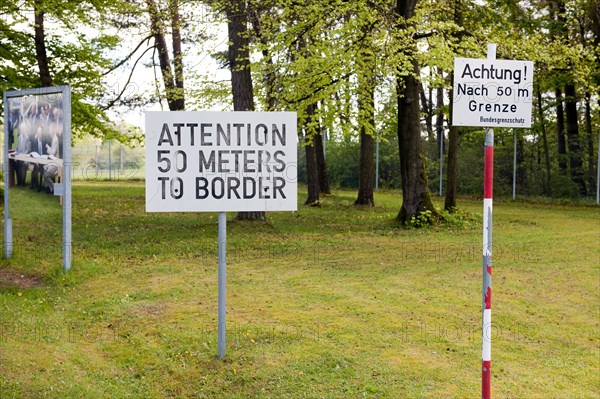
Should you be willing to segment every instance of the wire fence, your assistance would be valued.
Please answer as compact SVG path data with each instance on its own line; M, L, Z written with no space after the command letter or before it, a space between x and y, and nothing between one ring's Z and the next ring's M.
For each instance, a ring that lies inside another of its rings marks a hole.
M79 143L72 147L72 178L75 180L137 180L145 178L145 150L141 147L128 147L115 140L88 140L85 142ZM0 151L0 163L4 164L4 151ZM4 138L0 136L0 146L3 147ZM3 175L3 171L0 167L0 175Z
M108 140L103 142L79 144L73 147L72 151L73 173L72 175L74 180L120 180L143 179L145 175L145 156L144 149L140 147L131 148L113 140Z

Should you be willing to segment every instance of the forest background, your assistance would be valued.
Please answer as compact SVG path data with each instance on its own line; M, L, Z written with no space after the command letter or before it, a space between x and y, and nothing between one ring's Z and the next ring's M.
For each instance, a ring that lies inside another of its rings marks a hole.
M428 192L438 192L441 177L446 211L457 208L457 194L481 196L483 129L451 127L453 58L458 57L485 58L487 43L498 43L498 58L532 60L536 64L532 129L496 129L496 194L510 195L513 177L513 143L516 136L516 192L521 195L561 198L583 198L595 195L600 114L599 3L592 0L517 1L513 0L477 1L316 1L308 3L285 0L252 1L106 0L73 1L29 0L0 4L0 88L4 90L67 84L73 89L73 129L77 143L119 141L131 147L143 145L142 125L132 123L131 115L146 109L185 110L297 110L299 121L299 180L307 184L306 204L315 204L334 187L357 188L356 204L374 205L374 187L401 188L404 194L398 218L404 223L428 210L436 217ZM378 178L375 182L375 147L379 146ZM143 160L138 155L129 166L143 168ZM81 164L98 163L98 155Z

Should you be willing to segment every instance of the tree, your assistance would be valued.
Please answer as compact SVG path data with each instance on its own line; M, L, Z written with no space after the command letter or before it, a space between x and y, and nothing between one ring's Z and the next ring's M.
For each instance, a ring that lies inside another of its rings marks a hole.
M445 211L453 212L457 207L457 186L458 156L460 132L458 126L453 126L451 118L452 118L454 96L453 89L450 89L449 107L450 124L448 142L448 158L446 171L447 177L445 202L444 207ZM464 24L463 13L463 4L462 0L456 0L452 2L453 19L459 30L454 36L459 43L464 37L466 33L462 29ZM438 95L438 102L443 102L443 96ZM450 73L450 81L453 82L454 73ZM443 140L443 136L441 136L440 140Z
M579 126L577 104L578 100L576 90L576 71L573 59L567 53L563 61L564 67L557 70L559 77L555 91L557 103L557 121L559 158L559 167L564 173L567 169L567 160L572 181L578 185L580 194L585 195L587 191L584 178L581 143L579 133ZM566 4L564 0L554 0L549 3L553 23L551 32L555 41L564 46L574 45L568 21ZM564 88L564 100L565 122L563 122L562 97L562 88ZM566 144L562 132L563 124L566 128ZM568 148L568 157L565 155Z
M375 206L373 191L375 174L374 167L374 152L375 148L374 133L375 122L374 117L374 108L375 104L374 91L374 86L371 79L367 77L361 77L362 81L360 86L364 88L359 91L359 117L360 139L360 159L359 176L358 195L354 205L368 205Z
M566 119L567 141L569 153L569 163L571 178L579 187L579 191L581 195L586 195L587 192L585 182L583 169L582 152L579 133L579 118L577 108L577 100L574 81L569 81L565 86L565 103Z
M325 126L331 136L337 135L360 137L361 124L369 119L374 120L374 115L364 120L365 109L375 112L374 107L362 98L364 86L363 78L374 79L380 74L380 65L385 63L384 48L387 31L378 28L384 20L391 20L386 1L366 2L333 2L321 0L307 4L286 1L281 10L261 19L261 24L271 27L271 31L261 30L261 48L263 55L264 76L271 75L271 71L277 71L276 79L264 79L264 81L276 82L277 90L264 90L271 93L275 92L282 107L297 109L300 123L310 137L302 137L303 145L316 146L314 150L308 148L307 167L312 170L307 174L310 182L313 169L317 171L318 184L308 184L309 203L316 201L319 195L310 191L317 187L321 193L329 193L328 175L322 145ZM374 122L365 124L366 132L369 136L361 140L368 146L374 147ZM371 198L374 184L373 178L368 171L362 175L369 179L360 179L366 186L367 198ZM363 59L363 49L371 47L373 55L368 66ZM372 151L363 151L363 164L373 169L373 154L368 158L364 157ZM367 106L362 110L358 110L356 104ZM311 110L310 118L306 114L307 110ZM268 46L268 51L264 52L264 46ZM306 128L309 119L311 127Z
M534 169L529 171L529 175L536 174L546 181L537 187L544 187L542 191L566 194L572 192L572 187L576 187L580 194L584 194L586 187L585 173L583 169L583 163L585 156L584 145L579 132L580 114L578 106L587 89L594 90L595 63L597 58L592 52L594 38L593 23L587 21L589 10L597 8L593 1L583 0L553 0L545 2L531 2L527 4L510 0L494 1L495 13L503 19L494 19L490 34L499 45L499 57L511 59L529 59L535 62L535 79L538 86L536 96L538 100L537 124L533 126L533 132L541 134L543 150L557 155L547 159L545 176ZM569 176L574 185L570 185L561 177L550 180L551 168L557 166L560 175ZM540 140L531 142L531 148L537 147L538 159L541 165ZM547 133L555 123L556 133L553 139ZM525 136L522 143L524 148L530 146L530 139ZM544 106L544 102L552 104L553 114ZM534 185L529 180L524 187L531 189Z
M361 51L361 55L360 62L363 64L358 73L359 86L358 95L358 117L360 133L360 162L359 171L358 194L354 205L367 205L374 206L374 183L375 173L374 169L375 131L375 78L368 68L375 65L375 55L373 50L368 43Z
M34 21L35 41L36 55L40 78L40 82L42 87L52 86L52 77L50 76L50 72L46 48L46 41L44 25L44 18L45 14L43 0L34 0Z
M458 126L454 126L450 123L448 142L448 159L446 171L447 177L446 191L444 209L452 213L457 207L457 202L456 198L457 194L457 182L458 160L458 155L460 132ZM450 92L450 108L449 110L450 118L452 118L453 106L453 89ZM453 72L450 76L451 80L453 80Z
M430 85L428 88L428 94L426 96L425 87L422 81L421 83L420 91L421 103L421 107L423 111L425 120L425 124L427 133L428 141L431 145L435 141L433 133L433 118L434 114L433 99L433 87ZM436 124L439 120L439 112L436 115ZM440 94L439 90L437 90L436 95ZM437 99L439 100L439 96Z
M164 13L160 11L155 0L146 0L147 10L150 21L150 27L151 35L154 39L154 47L158 53L158 57L165 91L165 95L168 105L170 111L185 110L184 82L183 69L183 58L181 46L181 29L180 31L181 20L178 0L169 0L168 9L168 13L171 23L171 31L173 54L173 67L171 63L169 52L166 42L166 33L164 29Z
M366 14L370 19L366 18L358 29L364 38L357 51L356 64L356 72L358 83L358 123L360 139L360 159L358 189L355 205L375 206L374 195L375 171L374 162L375 138L376 134L375 127L375 92L377 84L377 67L376 54L378 50L375 46L372 31L379 22L370 14Z
M263 16L271 11L269 2L263 2L262 7L258 4L254 5L253 9L251 12L251 21L253 30L259 44L259 49L262 55L263 70L263 79L265 90L265 94L264 96L267 110L272 111L276 110L278 100L275 94L277 89L276 84L276 72L273 67L274 65L273 57L269 48L269 30L263 28Z
M397 219L403 224L409 223L413 217L418 215L422 212L430 211L432 216L439 217L439 213L434 207L428 190L427 177L420 133L420 118L419 85L418 78L420 71L417 56L417 48L413 37L408 33L411 27L410 20L414 17L417 0L398 0L396 9L400 20L398 25L399 35L403 36L406 41L403 47L403 52L408 64L408 69L398 68L396 75L398 114L398 135L402 182L403 202Z
M549 148L547 136L546 123L544 113L543 104L543 100L542 96L541 91L538 84L535 90L536 91L537 107L537 116L542 136L543 149L544 153L544 158L546 173L546 188L545 190L547 194L551 194L552 190L551 165Z
M592 48L596 47L598 51L594 65L595 69L589 82L583 86L584 114L584 128L586 133L587 143L587 155L588 159L587 172L587 182L589 189L589 193L595 192L595 182L596 178L595 167L596 166L594 149L596 138L592 126L592 95L591 91L594 85L599 83L594 81L600 73L596 70L600 65L600 41L598 29L598 14L600 11L600 3L592 1L587 1L583 4L581 16L578 20L578 36L582 46L588 51Z
M570 174L573 181L579 186L579 190L582 195L586 195L586 189L583 171L582 152L579 134L579 129L577 105L578 98L576 94L573 64L573 60L567 60L568 70L566 70L564 88L567 143ZM569 42L569 36L566 14L566 6L564 0L554 0L555 9L556 27L558 38ZM557 89L557 101L558 99L559 89Z
M267 66L263 81L268 82L266 91L267 95L274 95L281 107L294 109L298 111L299 126L303 127L304 134L300 139L305 147L308 188L307 205L319 204L320 193L330 194L330 189L323 143L324 120L328 102L328 92L335 88L335 83L322 85L322 77L319 71L323 70L324 50L320 48L326 44L326 35L321 28L331 22L322 18L324 8L332 8L325 3L316 2L306 6L292 2L279 13L274 13L274 17L268 24L271 28L268 41L264 39L266 33L263 29L261 39L263 58ZM277 62L273 61L272 53L278 53ZM269 51L265 51L265 47L269 47ZM273 70L278 74L275 78ZM276 89L271 88L276 84Z
M56 85L70 85L72 90L72 131L75 139L86 134L97 136L124 137L113 125L98 102L105 89L102 78L105 71L109 70L111 63L106 54L117 46L119 39L116 35L106 33L105 28L106 17L119 7L120 1L92 0L63 2L50 0L28 0L17 3L0 5L0 11L3 17L0 23L0 33L9 40L0 45L3 62L0 63L0 86L1 90ZM86 35L80 33L86 30L92 33ZM71 37L68 41L63 37Z
M254 111L254 100L252 80L250 65L250 56L247 24L248 18L248 10L244 0L229 0L225 8L227 17L229 44L228 60L231 73L231 82L233 99L234 111ZM266 220L265 212L238 212L237 217L238 220Z
M317 130L314 134L314 142L316 159L316 163L318 174L319 189L320 193L327 194L331 194L327 169L327 164L325 156L325 149L323 143L324 139L323 130L323 125L319 122ZM316 103L315 106L318 110L318 106Z
M304 205L319 205L319 179L317 158L316 149L314 142L316 138L315 130L315 104L308 104L306 112L304 141L307 169L307 184L308 194Z
M561 88L557 87L555 90L556 106L556 118L557 140L558 162L559 168L561 172L566 174L568 166L567 159L567 146L565 136L565 123L564 116L563 97Z

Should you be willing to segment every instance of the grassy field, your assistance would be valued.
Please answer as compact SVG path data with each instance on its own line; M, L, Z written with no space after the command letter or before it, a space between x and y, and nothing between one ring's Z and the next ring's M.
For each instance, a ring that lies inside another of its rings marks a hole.
M353 192L337 191L318 208L301 207L297 213L270 213L268 223L228 222L228 349L226 361L216 360L217 274L217 214L145 214L143 183L76 182L73 192L73 270L65 275L61 270L61 212L56 198L24 189L11 190L15 254L0 266L0 398L20 398L475 398L480 397L481 353L481 200L461 200L461 208L475 216L446 226L403 230L392 223L402 200L395 191L376 194L377 208L355 209ZM600 213L597 207L496 201L494 209L493 397L498 398L600 398Z

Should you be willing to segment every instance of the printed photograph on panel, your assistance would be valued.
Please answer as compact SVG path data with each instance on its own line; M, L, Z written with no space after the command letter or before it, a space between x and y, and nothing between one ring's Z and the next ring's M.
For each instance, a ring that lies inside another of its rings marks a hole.
M62 93L17 97L9 99L9 111L7 116L8 134L9 184L18 188L26 189L36 192L54 194L54 185L62 179L63 167L63 112Z

